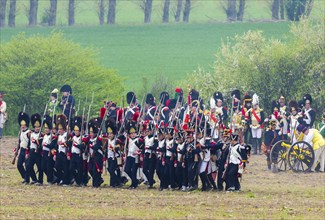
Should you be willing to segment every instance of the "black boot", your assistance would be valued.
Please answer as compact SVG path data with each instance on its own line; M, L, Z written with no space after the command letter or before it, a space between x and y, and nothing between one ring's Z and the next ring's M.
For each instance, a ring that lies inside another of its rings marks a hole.
M208 180L207 175L204 171L203 173L200 173L200 177L202 184L202 191L207 191L211 189L211 187L209 183L208 185Z
M209 175L208 173L208 177L209 183L213 186L213 190L217 190L217 187L215 181L213 180L212 173L210 173Z

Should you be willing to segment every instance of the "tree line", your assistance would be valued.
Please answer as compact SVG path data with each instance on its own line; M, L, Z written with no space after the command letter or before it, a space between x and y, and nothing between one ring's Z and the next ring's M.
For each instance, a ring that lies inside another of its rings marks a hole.
M282 20L287 19L291 21L298 21L303 16L308 17L310 14L313 6L314 0L264 0L268 2L272 20ZM190 20L190 15L193 8L198 7L199 0L162 0L162 12L161 19L162 23L169 23L173 16L174 21L188 23ZM239 21L243 21L246 7L249 5L246 0L223 0L215 2L217 6L222 7L228 22ZM96 10L100 25L107 24L112 25L116 23L117 5L120 0L96 0ZM7 16L8 18L8 27L15 27L16 23L17 7L17 0L0 0L0 27L5 27ZM144 23L151 23L152 19L153 6L153 2L158 0L131 0L143 13L144 19ZM50 3L48 7L45 11L45 19L48 26L56 26L57 15L58 11L58 0L46 0ZM27 7L26 11L28 19L28 24L30 27L37 25L37 18L39 10L39 0L29 0L29 4ZM77 4L82 0L67 0L68 15L67 18L69 27L75 25L75 17Z

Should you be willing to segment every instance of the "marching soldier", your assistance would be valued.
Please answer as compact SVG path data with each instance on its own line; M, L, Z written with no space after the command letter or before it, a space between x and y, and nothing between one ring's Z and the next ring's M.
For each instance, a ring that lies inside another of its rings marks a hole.
M71 139L70 139L68 144L71 150L68 154L70 157L69 172L70 170L70 179L74 179L77 185L77 186L81 186L82 180L83 165L83 161L82 154L85 148L85 146L82 140L81 132L82 128L82 117L78 116L75 116L72 123L73 134Z
M218 191L223 191L224 189L224 183L225 179L224 177L225 167L227 162L227 158L229 153L229 149L230 141L231 130L227 128L225 128L223 134L222 139L216 144L215 149L220 149L221 151L220 161L218 161L218 166L217 183L217 187Z
M73 115L75 111L74 107L75 101L74 97L72 95L72 90L70 86L69 85L65 85L61 87L60 92L64 93L63 94L63 97L62 95L60 106L62 110L62 112L68 119L70 115L70 111L72 115Z
M94 118L90 120L88 124L89 132L89 139L87 143L88 144L89 154L90 159L89 164L90 173L92 177L92 186L96 188L100 186L104 181L101 175L102 175L103 167L103 157L104 155L102 147L102 138L98 135L101 123L101 119L99 116L98 118Z
M59 112L59 108L58 110L59 105L58 96L58 91L59 93L58 89L55 88L51 93L50 100L48 108L48 113L50 117L51 117Z
M44 134L42 144L42 151L41 155L42 155L41 164L42 168L41 171L45 173L47 176L47 182L48 184L52 184L53 180L53 169L54 165L53 156L51 156L51 150L50 146L52 142L52 128L53 124L52 119L49 115L45 115L43 120ZM43 182L43 178L38 181ZM43 177L43 175L40 176Z
M244 164L247 160L247 152L245 148L246 147L244 147L238 143L238 135L236 134L231 134L230 139L231 140L230 145L229 153L228 162L226 169L226 184L227 192L235 191L239 191L241 187L240 184L238 174L241 174L241 170L243 170Z
M112 121L108 119L105 124L106 126L106 130L108 135L107 146L107 152L108 168L107 168L110 175L110 186L113 187L120 187L122 186L120 174L120 170L118 166L122 166L120 147L122 143L122 141L116 137L117 133L116 135L117 129L116 131L115 121Z
M166 130L166 136L165 134L166 144L166 153L165 158L167 169L167 174L166 172L167 178L167 184L170 185L170 189L173 190L178 186L176 186L175 177L175 170L176 164L177 162L175 158L176 148L175 141L173 137L174 135L174 128L172 127L168 127Z
M220 92L215 92L210 100L211 116L211 122L212 132L213 132L211 135L213 139L218 140L219 136L220 128L221 128L226 124L228 117L227 109L226 106L223 106L223 94Z
M58 137L58 130L56 124L56 115L52 116L51 134L52 138L51 139L51 143L45 147L49 148L49 155L46 171L47 169L47 173L48 183L49 185L53 184L58 183L58 180L56 171L54 169L55 165L54 154L55 156L57 151L58 153L58 143L57 145ZM44 138L43 141L44 143Z
M185 191L186 191L187 187L188 187L187 174L187 170L185 166L184 153L185 155L185 135L183 131L179 131L177 132L176 141L177 145L176 149L177 153L177 158L176 175L176 179L177 185L178 185L180 190Z
M57 116L56 123L58 129L57 150L57 152L53 151L54 155L55 164L55 168L57 172L57 178L58 178L57 182L61 185L65 186L69 185L69 168L67 156L68 151L68 147L67 143L68 139L68 135L66 131L67 127L67 117L63 114L61 114Z
M157 106L156 108L156 106L154 98L152 94L147 94L146 99L146 107L147 109L146 114L144 118L145 121L153 121L154 119L155 114Z
M130 188L131 189L136 189L138 186L137 172L139 160L139 154L141 153L141 149L143 144L143 140L141 138L137 137L136 128L136 123L131 121L127 124L126 129L128 133L127 144L126 142L127 154L126 163L125 167L125 171L132 181Z
M252 141L248 138L250 137L251 139L252 133L251 135L251 130L248 126L250 121L248 117L248 110L249 112L252 106L252 98L247 92L244 97L243 101L242 116L242 121L245 127L244 128L244 142L248 144L249 143Z
M17 164L17 168L23 180L22 184L26 183L29 184L29 178L26 182L26 153L28 150L30 143L30 135L31 131L28 129L30 121L29 115L28 114L24 112L20 112L18 115L18 121L20 128L19 139L17 148L13 151L15 151L15 157L19 154Z
M167 174L166 157L165 159L166 151L166 147L165 130L164 126L162 126L158 128L158 145L156 150L157 154L157 165L156 170L158 177L160 181L160 185L159 190L161 191L168 188L167 179L166 172Z
M310 94L305 94L303 98L303 104L304 108L302 112L303 117L303 121L309 128L313 128L314 126L315 116L316 116L315 112L311 107L312 102L312 98Z
M125 123L127 123L132 120L134 114L139 111L137 104L136 94L133 92L128 92L126 96L127 101L128 105L128 106L125 110Z
M0 92L0 139L2 138L3 134L4 123L6 122L7 118L7 111L6 113L7 106L5 101L3 101L3 97L4 93L2 92Z
M26 169L27 172L26 177L26 182L29 182L29 176L32 180L31 184L33 184L38 183L36 184L41 185L44 183L39 181L43 181L43 173L41 163L41 150L42 142L41 123L42 119L40 114L36 113L31 116L31 122L34 129L31 133L30 135L30 139L31 143L27 152ZM34 165L36 164L38 171L38 178L37 180L36 175L34 169Z
M264 111L259 106L259 97L256 95L258 94L254 94L252 99L252 103L253 107L247 113L247 118L248 116L250 122L249 125L251 129L252 137L252 143L254 152L252 153L256 155L259 151L259 154L261 154L261 141L262 133L264 118Z
M159 120L164 123L164 124L167 128L169 121L170 109L168 107L169 101L170 103L169 96L168 92L162 92L160 95L160 101L161 109L159 115Z

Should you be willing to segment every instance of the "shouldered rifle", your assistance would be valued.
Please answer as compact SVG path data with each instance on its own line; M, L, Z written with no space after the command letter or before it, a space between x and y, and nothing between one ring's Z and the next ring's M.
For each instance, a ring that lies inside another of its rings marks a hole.
M77 109L75 113L76 117L77 116L80 109L80 100L79 98ZM71 114L71 113L70 112L70 114Z
M62 113L63 115L66 109L66 106L70 96L70 93L69 93L65 101L64 106ZM63 99L63 97L61 98ZM65 100L61 100L63 101Z
M86 129L85 133L88 134L88 124L90 115L91 107L93 103L94 97L94 91L92 94L92 99L90 104L88 108L87 119L86 120L87 126L86 124Z
M233 111L234 103L235 95L233 95L231 100L232 102L231 112L230 117L230 128L232 131L233 127L233 118L232 120L233 115Z
M18 137L18 142L14 157L12 161L13 166L14 165L17 157L18 155L18 153L20 149L20 142L21 128L20 129ZM26 104L24 104L23 111L24 113L26 109Z
M139 117L137 119L138 135L139 136L141 132L139 131L141 131L140 127L142 114L144 114L144 111L145 107L143 106L144 102L144 100L145 96L146 92L143 96L141 104L141 109Z

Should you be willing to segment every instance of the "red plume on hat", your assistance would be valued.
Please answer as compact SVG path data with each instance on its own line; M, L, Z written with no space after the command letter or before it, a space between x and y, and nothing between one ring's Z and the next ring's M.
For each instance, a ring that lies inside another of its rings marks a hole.
M140 115L140 112L138 111L134 113L132 119L133 121L137 121Z

